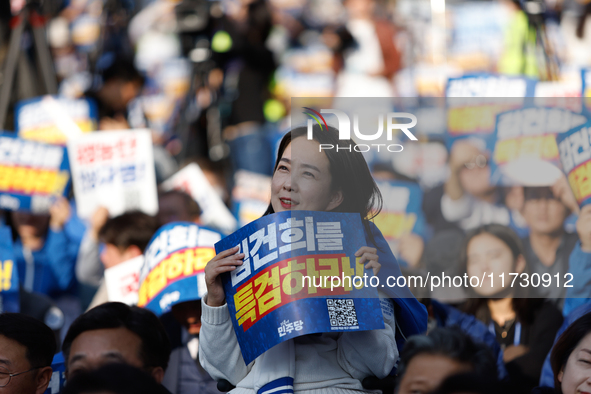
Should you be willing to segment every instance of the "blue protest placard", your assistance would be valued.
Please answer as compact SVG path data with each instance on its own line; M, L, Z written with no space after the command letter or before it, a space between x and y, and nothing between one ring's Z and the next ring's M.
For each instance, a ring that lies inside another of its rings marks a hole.
M59 394L62 390L64 386L66 381L65 376L65 363L63 353L59 352L53 358L51 366L53 371L51 379L49 385L44 394Z
M524 104L526 97L533 97L535 93L535 80L526 78L487 74L476 74L449 79L446 88L447 118L447 144L449 148L457 140L469 137L483 139L487 145L493 142L496 117L499 113L518 108Z
M555 137L589 121L585 116L565 109L545 107L528 107L501 113L497 117L495 131L495 142L492 148L493 153L490 165L491 169L491 184L507 186L513 185L544 186L553 184L560 175L560 157Z
M365 270L363 264L357 264L354 254L365 242L363 227L359 214L301 211L288 211L265 216L245 226L215 245L217 254L240 244L240 249L246 256L242 265L222 278L228 307L244 360L247 364L272 347L282 342L299 336L313 333L362 331L385 328L376 288L367 283L367 278L371 276L371 270ZM340 279L338 283L330 277Z
M144 262L140 273L138 306L149 309L158 315L168 312L173 305L182 302L200 299L206 291L203 272L207 262L215 256L214 244L222 238L222 233L198 226L194 223L184 222L174 222L161 227L152 238L145 252Z
M5 312L20 312L20 307L19 286L18 275L13 248L12 240L12 236L10 228L0 223L0 313Z
M47 212L54 198L60 196L67 196L71 185L71 180L69 162L65 148L17 138L13 135L0 133L0 209L15 210L28 210L34 212Z
M97 129L98 115L96 104L91 99L72 99L56 96L43 96L21 101L15 107L15 130L20 138L53 144L65 145L68 139L79 137L83 133L88 133Z
M402 181L376 181L382 195L384 203L381 211L373 220L386 240L394 254L397 255L398 249L398 243L403 236L413 233L422 237L426 237L426 222L423 214L422 207L423 192L418 184L412 182ZM399 262L404 261L398 258Z
M590 142L591 122L588 122L583 125L574 128L565 133L557 135L556 139L564 172L567 176L570 186L579 205L582 206L591 203L591 147Z

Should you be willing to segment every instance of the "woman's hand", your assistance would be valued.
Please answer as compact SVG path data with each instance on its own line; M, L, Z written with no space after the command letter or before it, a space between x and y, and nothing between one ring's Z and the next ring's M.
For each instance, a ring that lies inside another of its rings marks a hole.
M220 275L225 272L233 271L238 266L243 264L244 253L235 254L239 249L239 245L219 253L211 260L207 264L204 270L205 274L205 281L208 293L206 303L208 306L217 307L221 306L225 304L225 295Z
M365 246L359 249L355 254L356 257L361 257L358 261L359 264L368 263L363 267L366 269L373 268L374 275L377 275L381 267L381 265L378 261L377 249Z

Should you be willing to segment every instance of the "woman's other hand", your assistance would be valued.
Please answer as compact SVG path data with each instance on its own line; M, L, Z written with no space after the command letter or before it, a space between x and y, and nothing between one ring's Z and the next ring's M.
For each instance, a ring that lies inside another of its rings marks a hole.
M377 275L380 270L381 265L378 261L377 249L365 246L359 249L355 254L356 257L359 257L358 264L362 264L367 262L364 267L366 269L373 268L374 275Z

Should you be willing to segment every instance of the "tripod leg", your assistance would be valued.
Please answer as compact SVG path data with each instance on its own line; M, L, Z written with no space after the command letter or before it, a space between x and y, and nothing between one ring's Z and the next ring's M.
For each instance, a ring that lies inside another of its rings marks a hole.
M20 55L18 61L18 71L16 77L17 90L16 95L17 100L33 97L43 94L43 90L39 88L38 77L27 55Z
M34 11L31 14L31 23L34 37L35 47L41 73L46 91L49 94L57 94L57 81L52 58L51 55L46 38L46 34L44 26L44 18Z
M26 10L20 15L16 17L19 18L17 26L12 31L8 52L6 57L2 79L2 85L0 88L0 129L3 129L11 96L16 67L20 52L21 43L21 39L26 23Z

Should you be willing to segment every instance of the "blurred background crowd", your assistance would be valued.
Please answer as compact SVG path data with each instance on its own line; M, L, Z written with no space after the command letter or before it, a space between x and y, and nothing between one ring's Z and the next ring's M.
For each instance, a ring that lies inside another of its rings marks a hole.
M526 393L537 385L556 386L574 348L589 341L589 322L577 331L568 327L591 310L591 211L580 207L564 176L506 187L490 184L490 151L465 141L448 144L445 123L445 98L448 79L481 73L526 78L537 81L533 96L550 98L548 103L584 113L585 77L581 70L591 66L591 2L583 0L476 1L442 0L15 0L0 2L0 129L21 135L29 119L18 116L20 103L48 94L61 99L88 99L95 117L82 131L149 129L158 192L157 211L148 214L128 207L115 213L102 205L82 219L77 213L76 194L54 200L46 213L3 209L0 222L10 229L20 284L20 312L37 318L53 329L59 343L70 343L87 328L65 337L73 321L90 308L108 302L104 271L141 255L158 228L177 220L209 225L227 234L262 215L267 205L277 142L291 125L292 97L394 97L443 121L421 129L416 145L405 145L405 157L386 161L370 161L375 180L383 181L384 211L409 213L396 204L398 194L389 194L388 184L406 188L406 201L418 202L411 225L396 221L388 239L386 219L381 228L406 274L424 275L428 272L479 276L482 272L538 274L538 278L572 279L575 287L536 286L531 293L499 293L500 288L431 294L417 287L413 293L427 306L434 335L409 341L402 355L401 374L397 384L401 393L430 392L510 392L496 381L510 379L512 391ZM199 302L176 304L171 314L160 317L175 349L180 349L161 382L173 393L219 392L198 362L197 347L201 313ZM224 209L206 212L199 189L223 202ZM183 184L189 175L174 182L164 182L187 168L198 172L200 180ZM554 341L562 340L557 361L549 362ZM466 373L462 378L441 383L448 375ZM467 336L441 327L459 326ZM563 342L578 338L567 351ZM558 339L566 328L569 338Z

